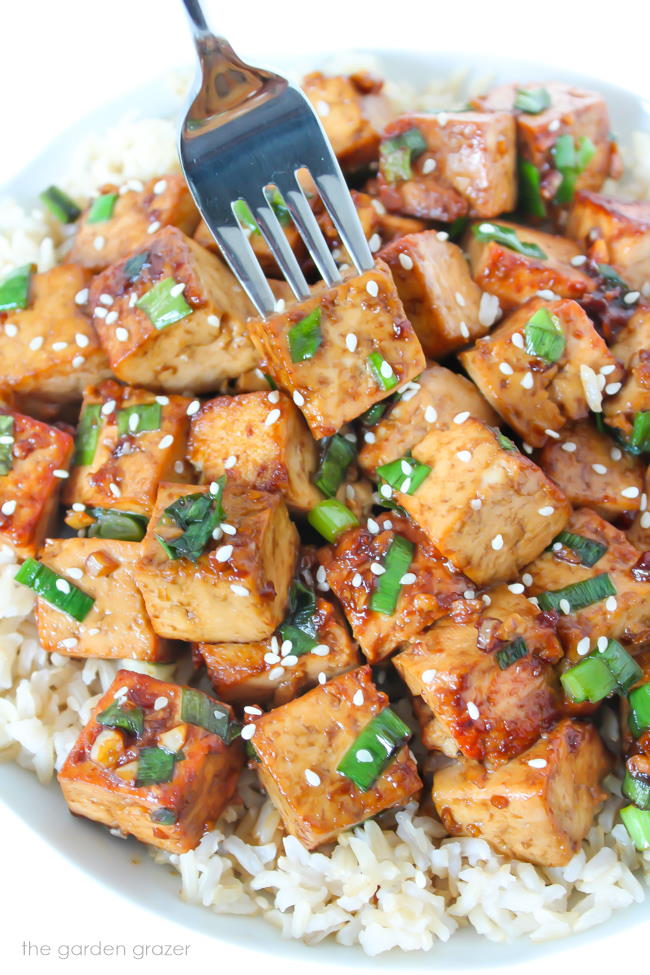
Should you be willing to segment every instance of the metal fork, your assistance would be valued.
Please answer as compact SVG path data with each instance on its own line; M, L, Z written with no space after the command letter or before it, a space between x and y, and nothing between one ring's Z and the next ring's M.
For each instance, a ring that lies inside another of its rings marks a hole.
M372 268L374 262L342 172L318 118L305 95L286 79L269 71L249 66L238 58L226 40L210 33L199 0L183 0L190 22L200 67L180 131L179 150L184 174L199 209L231 269L262 316L267 317L275 311L275 298L232 207L235 202L244 199L277 263L298 301L310 296L309 286L270 202L273 186L279 190L318 270L330 287L342 279L296 175L299 170L308 169L341 239L359 273Z

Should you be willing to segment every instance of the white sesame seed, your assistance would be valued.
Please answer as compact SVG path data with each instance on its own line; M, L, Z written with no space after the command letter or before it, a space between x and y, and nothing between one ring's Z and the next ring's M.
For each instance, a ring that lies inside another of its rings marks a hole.
M508 376L513 374L513 370L511 366L506 362L501 362L499 365L499 371L504 375Z
M90 341L88 336L82 333L76 333L75 338L76 345L81 348L84 348L88 346Z
M559 607L560 611L566 615L570 614L571 610L570 602L566 599L562 598L559 603Z
M153 193L156 195L160 195L166 190L167 186L167 182L164 178L156 182L153 187Z
M319 775L310 769L306 769L304 773L307 783L311 786L316 787L321 784L321 779Z
M200 402L197 400L193 400L188 406L186 412L187 416L193 416L199 411L200 407Z
M351 581L351 585L355 588L359 588L362 584L362 577L357 571L354 575Z
M78 639L74 637L69 637L61 640L60 643L61 646L66 649L72 649L78 645Z
M591 411L598 413L602 412L602 397L597 375L592 368L583 362L579 368L580 379L588 406Z
M244 726L241 731L240 735L243 740L247 741L251 740L254 736L256 729L256 725L253 723L249 723Z
M37 351L42 347L44 340L42 336L35 336L29 343L29 348L33 351Z
M229 560L233 552L233 546L230 544L219 547L215 554L218 562L224 563Z
M61 479L65 479L69 478L69 471L62 469L56 469L52 471L52 475L57 478Z
M316 103L316 109L318 113L321 117L327 117L330 112L330 105L326 101L322 100L318 100Z
M115 336L118 341L124 342L128 340L129 336L128 330L120 325L115 331Z
M411 483L411 478L407 477L403 482L401 486L401 491L406 494L410 493Z
M220 324L220 318L213 314L212 314L207 317L207 324L213 327L218 327Z
M376 562L370 564L370 569L373 574L379 576L385 573L385 568L380 564Z
M590 652L590 640L588 636L586 636L579 640L576 646L576 651L579 656L583 656Z
M619 392L622 387L622 383L618 382L614 382L606 385L605 388L605 393L609 395L614 395Z
M617 599L613 596L609 596L605 602L605 609L609 612L615 612L617 608Z
M548 505L538 509L538 514L543 517L548 517L553 514L555 510L553 506Z
M99 234L94 240L93 243L94 248L99 251L103 249L105 245L105 238Z
M13 323L7 322L4 327L5 333L8 337L15 337L18 332L17 326Z
M277 408L270 411L266 417L264 423L265 426L271 426L279 419L281 415L281 411Z
M379 488L379 492L383 497L388 499L392 498L393 491L390 485L384 482Z
M612 373L617 369L616 364L612 363L608 363L600 367L599 372L604 376L610 375Z
M319 644L310 652L313 654L320 657L324 657L330 654L330 649L328 645L324 644Z
M243 710L245 714L255 716L261 716L263 712L262 709L256 706L246 705L248 706L244 706Z
M230 536L234 536L236 533L236 528L228 523L221 523L221 528L224 533Z
M249 596L250 594L249 590L245 586L231 582L230 587L231 591L236 595L243 597Z
M568 453L572 453L576 451L578 445L571 441L567 441L561 444L561 449Z
M645 512L647 508L648 504L648 497L645 492L641 494L640 503L639 507L640 511Z
M109 489L111 493L114 497L121 497L121 491L117 484L112 481L109 485Z
M162 710L168 703L168 698L164 696L160 696L155 699L153 706L153 709L156 711Z
M380 248L382 244L382 239L378 233L373 233L368 241L368 245L371 253L376 253Z
M548 436L553 439L560 439L560 434L553 430L549 428L548 428L544 431L547 436Z
M299 659L297 655L290 654L283 658L283 665L286 667L291 667L297 664Z
M298 407L302 407L305 403L305 399L301 392L297 390L295 390L292 395L293 401Z
M399 256L398 260L403 269L407 270L411 270L413 267L413 261L411 257L407 253L401 252Z
M603 475L607 474L608 468L604 465L599 463L595 463L591 465L593 472L599 475Z
M468 419L470 415L469 411L463 411L456 414L453 418L453 422L459 425L464 423Z
M171 289L169 293L171 297L176 297L182 294L186 286L185 282L176 283Z
M85 510L85 504L78 502L76 502L71 505L72 510L77 512L81 512Z
M514 594L523 594L524 590L524 585L520 583L513 583L508 586L509 591Z
M280 396L280 392L276 389L268 393L267 398L268 402L275 405L279 402Z
M469 716L472 720L478 720L480 713L478 708L475 703L470 701L471 702L467 702L466 708Z
M640 522L640 526L642 529L646 529L650 528L650 511L646 511L641 515Z
M372 444L376 442L376 434L372 431L366 431L364 434L364 442L369 443L367 444Z
M356 706L362 706L364 703L364 697L363 693L361 689L360 689L355 692L352 699L352 703Z
M529 444L524 441L522 444L523 450L529 455L533 453L533 448Z
M608 645L609 641L607 637L603 635L598 638L597 643L597 647L600 652L604 652Z
M640 291L631 291L623 296L623 302L629 305L636 303L640 297Z
M380 373L383 378L390 378L394 376L393 370L390 364L384 359L381 364L380 369Z
M128 303L128 307L132 308L136 305L138 300L138 296L136 292L133 292L129 297Z
M107 293L103 293L99 296L98 300L101 304L110 307L114 302L113 296Z
M493 550L498 551L502 549L504 542L503 538L501 534L497 534L491 541L491 546Z
M459 330L462 337L466 339L470 339L470 332L468 327L465 321L461 321L459 325Z
M279 663L281 658L277 653L269 652L265 653L263 658L264 662L270 665L274 665Z
M161 225L160 221L153 221L148 225L147 230L147 234L151 235L155 233L160 229Z
M234 467L237 463L237 459L235 455L229 455L224 462L224 469L228 470Z
M77 580L82 580L84 573L80 568L76 567L72 567L67 570L69 576Z
M577 267L581 266L587 262L587 255L577 255L572 258L570 262L572 266Z
M466 303L464 296L460 292L456 291L455 294L455 301L459 307L465 307Z
M493 233L495 229L493 225L489 223L482 223L479 227L479 231L483 234L489 234Z
M428 405L424 412L424 417L426 422L432 424L436 422L438 417L438 413L434 406Z
M358 341L357 336L353 333L348 333L345 339L345 343L347 348L350 352L354 352L356 350Z
M107 325L111 325L115 323L118 319L118 313L115 311L110 311L106 316L105 321Z
M53 351L62 351L68 347L68 343L64 341L59 341L61 342L56 342L52 344Z
M472 457L472 453L468 450L461 450L456 453L457 458L463 463L467 463L471 461Z
M512 344L516 347L520 349L524 349L524 338L520 332L514 332L511 336L510 340Z
M89 294L89 288L84 288L76 293L74 301L78 305L83 305L87 301Z
M474 599L476 595L475 590L471 589L468 589L464 591L463 596L464 599L469 600Z
M620 492L622 496L628 499L634 499L638 497L640 492L638 488L634 486L630 486L625 488Z
M282 658L288 656L293 648L293 644L291 640L284 639L280 647L280 654ZM276 649L277 647L277 637L276 639Z
M474 510L480 510L482 506L482 500L478 498L470 499L470 507Z
M531 586L533 583L533 576L529 573L524 573L522 576L522 580L523 584L527 587Z
M417 578L415 574L411 572L406 572L400 579L400 585L409 585L414 584Z
M424 162L422 166L422 175L428 175L436 169L437 164L435 159L429 156Z
M174 438L172 434L168 434L163 436L159 442L158 447L160 449L165 449L172 445Z
M501 309L498 297L487 292L483 292L480 301L478 318L480 323L483 327L488 328L492 326L498 318L501 312Z
M373 757L370 751L362 748L356 752L356 758L359 762L364 763L369 763L373 761Z
M9 516L13 515L16 509L17 505L16 500L8 500L3 503L0 510L3 515Z
M377 297L379 290L378 283L374 280L369 280L366 285L366 290L369 295L373 297Z
M547 765L547 761L542 758L536 758L529 760L527 764L531 767L537 769L544 769Z
M622 451L617 447L612 447L610 451L610 456L612 460L616 461L620 461L622 458Z
M375 534L379 533L380 529L378 524L373 518L368 518L367 523L367 527L371 534Z
M63 579L57 579L55 584L57 589L64 594L70 594L71 590L70 583Z
M274 309L276 313L281 313L285 311L286 303L284 299L281 298L276 301L275 305L275 309Z
M532 389L534 385L534 378L532 372L526 372L520 381L521 387L525 389Z
M449 238L449 233L444 231L439 231L435 234L438 241L444 242L448 240Z

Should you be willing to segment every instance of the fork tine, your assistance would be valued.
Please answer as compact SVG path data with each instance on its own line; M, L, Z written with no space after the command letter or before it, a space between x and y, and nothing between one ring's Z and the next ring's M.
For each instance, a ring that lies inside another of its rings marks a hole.
M310 167L311 174L318 188L323 201L338 232L359 273L369 270L374 267L374 260L370 250L351 196L340 172L331 172L324 168L317 173Z
M251 209L254 217L266 242L290 287L298 300L304 300L310 296L310 291L307 282L276 215L265 196L262 196L263 202L256 207Z
M286 203L294 222L306 245L322 277L330 287L341 282L341 275L326 243L316 219L302 189L295 178L293 182L277 181L278 187Z
M212 227L212 231L226 261L235 275L245 288L249 298L263 317L268 317L275 312L275 297L244 233L238 223L228 223L220 222L218 228Z

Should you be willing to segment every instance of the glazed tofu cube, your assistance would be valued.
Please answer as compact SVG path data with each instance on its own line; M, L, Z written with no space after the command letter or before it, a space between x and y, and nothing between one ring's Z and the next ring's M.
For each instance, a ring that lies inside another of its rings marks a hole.
M542 738L527 751L491 773L479 763L464 761L445 767L434 774L433 801L445 827L451 835L482 836L499 853L548 867L565 866L577 852L592 823L597 809L607 796L601 787L602 780L611 768L611 759L594 726L570 720L560 721L546 738Z
M644 486L639 506L639 511L632 525L627 532L627 536L634 546L641 552L650 551L650 513L648 510L648 497L650 497L650 467L647 467L645 473Z
M68 504L117 509L147 516L151 514L160 481L188 481L192 476L184 459L190 420L187 413L191 400L180 396L157 396L148 390L122 386L111 379L85 391L77 440L75 463L65 489L64 499Z
M365 74L327 76L320 72L313 72L303 78L301 86L319 116L328 138L344 170L354 170L366 166L377 159L381 131L391 115L390 103L382 91L382 82Z
M378 467L405 455L434 428L442 429L450 425L455 417L462 417L466 412L490 425L497 425L498 417L473 384L463 376L433 362L415 381L410 383L407 388L376 425L366 432L364 445L359 454L359 463L364 470L372 475Z
M342 605L356 640L370 663L375 663L389 656L396 647L449 612L453 603L472 587L469 579L455 571L431 544L424 533L408 519L391 512L368 520L367 525L347 531L335 545L321 549L320 558L327 575L327 581ZM387 554L396 539L403 539L412 546L412 559L402 578L407 580L400 586L394 610L390 614L372 608L373 598L381 584L381 571L385 566Z
M378 183L380 199L387 209L416 217L448 222L463 216L495 217L514 208L516 200L515 148L515 126L512 114L467 111L431 114L406 114L392 121L384 130L380 147L380 163Z
M298 537L281 495L226 484L223 501L227 529L221 538L212 538L196 561L169 557L160 540L168 542L178 537L179 531L164 510L181 497L208 493L209 487L162 483L159 488L155 506L141 550L141 558L135 569L136 581L141 590L155 632L162 636L196 642L252 642L270 637L284 617L297 555Z
M632 433L636 413L650 411L650 310L640 309L629 320L627 325L611 348L612 353L622 362L626 369L625 379L621 389L620 376L607 375L607 380L611 394L604 407L605 418L607 423L621 432L627 440Z
M435 231L426 231L399 238L380 252L380 256L389 266L406 313L428 358L441 358L487 332L488 328L480 319L481 291L471 278L467 263L460 248L448 241L441 241Z
M105 185L90 203L78 223L70 254L71 260L96 273L146 247L152 234L162 227L175 226L188 236L192 235L199 221L199 215L186 182L180 174L170 174L160 177L155 177L143 185L134 180L135 188L126 183L121 189L114 185Z
M90 294L90 308L113 373L123 381L173 393L212 391L223 380L235 377L258 364L245 321L254 311L234 277L221 261L174 227L168 227L149 237L146 250L112 265L94 279Z
M465 243L473 279L482 290L496 296L502 309L506 312L516 308L542 292L544 297L561 297L579 300L596 288L596 282L572 262L581 256L577 245L566 238L501 220L494 224L474 224L467 235ZM494 240L479 239L474 233L494 227L515 231L520 244L536 245L545 257L522 253Z
M427 535L437 549L476 584L481 585L515 579L519 570L544 549L564 526L569 516L570 508L563 494L543 473L540 469L488 426L471 417L460 423L452 423L447 429L433 430L412 449L414 461L431 468L425 478L410 494L397 489L391 494Z
M133 571L140 554L140 545L135 542L95 538L47 539L40 556L42 562L94 600L91 610L81 622L38 597L36 613L40 642L47 651L78 657L95 657L105 659L133 659L151 662L165 662L173 659L173 651L168 641L162 640L155 634L145 608L143 599L136 585Z
M234 794L243 762L243 749L239 740L233 740L236 730L231 708L196 690L161 681L147 675L121 669L105 695L98 702L57 777L70 811L170 852L183 853L197 846L205 831L212 827Z
M259 759L258 770L262 784L281 814L286 829L309 850L336 838L343 831L389 808L406 804L421 788L417 767L406 744L400 747L388 765L368 789L363 789L338 770L341 761L370 722L388 706L388 698L373 685L369 666L346 673L256 720L253 746Z
M73 440L68 433L19 413L0 407L0 546L9 545L20 559L34 556L51 528L56 513L59 491L67 473L73 450Z
M650 278L650 201L626 201L588 191L579 191L575 195L568 218L566 232L586 253L593 245L606 247L606 262L619 268L628 283L634 288L641 289Z
M298 512L308 511L322 500L322 495L313 483L312 478L318 466L318 449L299 410L286 395L276 390L268 392L253 392L230 397L223 396L207 401L193 418L188 456L204 482L215 480L227 472L231 481L266 491L282 491L290 508Z
M551 551L544 552L526 569L527 595L536 597L542 609L552 604L558 616L557 630L567 656L573 661L595 649L600 637L614 638L633 650L642 646L650 634L650 594L641 554L628 540L624 533L602 519L593 511L583 507L573 513L566 527L567 532L598 544L595 550L592 545L586 556L560 541L555 542ZM579 541L579 549L585 542ZM585 559L593 564L584 564Z
M31 276L28 304L26 308L0 312L0 383L5 384L21 399L35 399L57 404L80 401L84 387L110 375L107 361L94 329L82 308L90 276L81 268L71 264L62 264L42 273L36 273Z
M588 419L576 423L568 424L562 429L560 438L548 440L535 460L544 471L560 488L574 507L589 507L605 519L614 520L625 512L639 511L643 489L644 468L640 459L620 449L610 437L599 431Z
M270 373L279 387L289 393L302 411L316 440L334 434L344 423L358 416L372 405L387 397L395 387L413 378L423 370L425 361L420 344L406 316L388 268L380 262L371 271L345 280L338 286L325 290L266 320L254 320L249 323L251 335L265 361L262 368Z
M556 439L566 422L586 418L590 412L601 412L603 398L623 374L622 368L579 305L571 300L548 301L534 299L506 318L490 336L478 340L472 348L460 354L462 364L487 400L507 423L516 431L529 446L542 447L549 438ZM553 348L544 346L548 334L552 334Z
M245 227L247 238L255 256L266 275L279 278L281 272L270 250L259 229L254 229L251 224L251 228ZM275 210L279 218L289 245L299 262L304 263L306 256L306 249L295 225L291 220L286 210ZM194 234L194 240L203 247L221 258L221 251L205 221L201 219Z

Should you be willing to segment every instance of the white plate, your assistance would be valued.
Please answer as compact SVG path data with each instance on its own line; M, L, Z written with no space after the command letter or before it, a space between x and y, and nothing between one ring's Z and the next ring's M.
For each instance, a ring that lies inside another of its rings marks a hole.
M241 945L260 952L331 965L346 964L377 970L409 970L498 968L552 955L569 943L573 949L647 921L647 902L617 912L609 922L569 939L535 945L525 938L507 945L493 944L465 928L445 944L437 942L431 953L402 953L395 951L370 959L358 948L346 948L331 941L316 947L282 939L277 931L262 919L218 915L205 908L186 904L178 898L179 876L152 861L136 841L115 839L104 827L70 816L56 784L44 789L33 775L7 762L0 767L0 797L53 847L119 894L161 915L218 940ZM569 70L560 73L524 60L457 54L394 52L376 53L388 77L400 78L422 87L432 77L442 77L468 65L476 76L492 75L495 82L560 80L599 90L608 102L613 129L624 145L634 130L650 130L650 103L628 91ZM75 145L87 135L119 121L127 113L151 117L172 116L180 107L180 100L172 92L168 79L159 79L101 107L59 136L1 192L32 203L43 186L56 182L66 173ZM296 75L317 66L312 59L273 56L273 66ZM255 63L269 65L269 58L261 54Z

